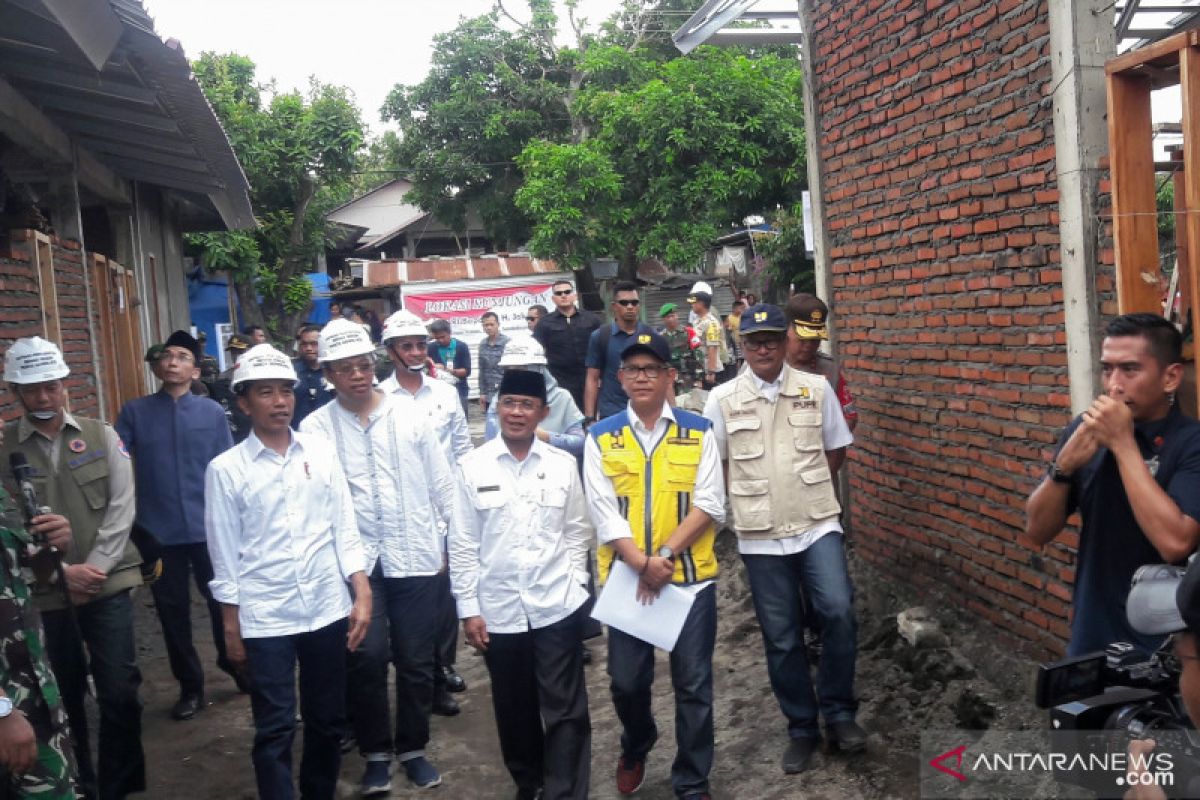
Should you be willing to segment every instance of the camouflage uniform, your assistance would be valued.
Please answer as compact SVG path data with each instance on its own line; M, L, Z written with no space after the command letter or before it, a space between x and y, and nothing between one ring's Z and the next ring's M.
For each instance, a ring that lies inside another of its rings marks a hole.
M12 776L0 767L0 798L16 797L43 800L74 800L76 769L66 713L62 704L58 687L48 662L40 618L32 604L27 574L19 564L18 556L30 543L30 538L13 513L11 497L0 487L0 687L13 700L15 708L25 715L33 729L38 743L38 760L23 776Z

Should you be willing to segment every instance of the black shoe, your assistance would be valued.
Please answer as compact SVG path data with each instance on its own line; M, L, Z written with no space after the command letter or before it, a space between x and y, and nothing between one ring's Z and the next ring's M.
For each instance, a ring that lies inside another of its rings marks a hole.
M467 687L464 680L455 670L452 666L437 667L436 679L436 683L445 686L446 690L452 693L466 692Z
M203 696L200 694L184 694L172 708L170 714L172 718L179 721L192 719L198 713L203 709Z
M867 748L868 733L853 720L843 720L830 723L826 725L826 735L832 747L844 753L851 754L863 752Z
M432 708L432 713L442 716L455 716L459 714L461 710L460 705L447 690L445 686L435 687Z
M582 659L582 663L585 665L589 665L592 663L593 659L591 652L589 648L586 644L583 644L581 653Z
M811 766L813 756L819 748L821 739L814 737L808 738L792 738L782 758L782 769L787 774L797 774L808 770Z

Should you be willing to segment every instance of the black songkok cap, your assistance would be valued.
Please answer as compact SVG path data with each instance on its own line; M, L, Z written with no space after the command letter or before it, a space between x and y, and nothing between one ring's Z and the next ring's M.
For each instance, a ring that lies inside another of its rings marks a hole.
M547 399L546 385L543 376L540 372L510 369L504 372L499 387L498 396L511 395L517 395L538 398L544 404Z

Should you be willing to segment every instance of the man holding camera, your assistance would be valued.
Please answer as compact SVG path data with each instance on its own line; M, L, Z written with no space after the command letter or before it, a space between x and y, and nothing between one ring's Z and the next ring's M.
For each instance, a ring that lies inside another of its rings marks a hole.
M1059 536L1071 514L1078 510L1082 515L1074 592L1074 613L1068 655L1073 656L1104 649L1110 642L1127 641L1148 654L1157 650L1162 638L1137 632L1126 619L1127 588L1136 570L1144 564L1182 561L1196 549L1200 532L1200 423L1183 416L1174 399L1182 378L1182 337L1172 324L1156 314L1134 313L1115 318L1106 328L1101 355L1104 394L1068 426L1049 465L1047 476L1028 499L1025 541L1039 548Z

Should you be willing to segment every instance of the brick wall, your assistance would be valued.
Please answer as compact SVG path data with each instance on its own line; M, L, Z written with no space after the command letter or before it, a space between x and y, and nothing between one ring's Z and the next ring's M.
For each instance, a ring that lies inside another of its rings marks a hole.
M99 326L97 322L89 323L87 316L86 285L78 242L51 237L51 241L64 354L71 371L66 383L72 412L87 416L99 417L99 405L96 378L92 362L91 339ZM11 343L22 336L46 336L42 320L39 286L37 277L34 234L29 231L10 231L8 242L0 241L0 352L6 352ZM0 394L0 419L9 420L21 414L17 399L7 387Z
M1070 418L1061 279L1046 0L864 0L854 3L815 1L814 56L830 244L832 310L843 362L859 401L862 422L850 462L853 531L858 553L884 571L966 608L995 625L1005 639L1034 652L1061 651L1066 636L1075 535L1067 534L1040 555L1018 544L1026 496L1040 478L1058 432Z

